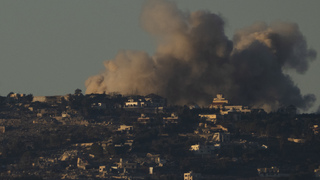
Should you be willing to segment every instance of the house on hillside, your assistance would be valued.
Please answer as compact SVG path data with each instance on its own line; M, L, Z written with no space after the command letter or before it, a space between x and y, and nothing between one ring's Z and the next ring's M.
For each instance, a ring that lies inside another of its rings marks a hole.
M144 96L140 96L136 95L137 96L132 96L128 97L128 99L125 103L125 108L143 108L145 105L145 101L143 97Z
M169 117L163 117L163 120L164 124L177 124L179 119L178 115L175 113L171 113L171 116Z
M141 123L142 124L149 124L151 122L151 118L149 117L145 114L141 114L141 115L138 119L137 117L137 122Z
M166 99L162 97L155 94L150 94L146 96L133 95L135 96L129 96L127 101L125 103L125 108L158 108L162 107L162 108L166 106Z
M224 106L225 112L232 112L247 113L251 113L251 111L247 106L237 105L227 105L229 106Z
M199 114L200 119L201 118L204 118L206 121L216 123L218 119L219 120L223 120L224 118L222 115L218 114Z
M224 105L229 103L228 100L225 99L222 94L217 94L217 97L214 98L210 106L208 107L211 108L216 109L221 108L219 109L223 108Z
M97 103L92 103L91 106L92 109L101 110L105 110L107 108L106 103L100 102L95 102Z
M166 107L166 99L158 95L154 94L148 94L150 95L146 95L145 98L144 97L146 104L145 102L145 107L154 107L152 108L161 107Z

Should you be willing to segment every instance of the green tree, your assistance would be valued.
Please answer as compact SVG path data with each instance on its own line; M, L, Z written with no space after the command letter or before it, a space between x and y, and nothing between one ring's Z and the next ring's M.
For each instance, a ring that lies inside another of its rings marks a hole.
M82 96L83 94L82 95L82 90L78 88L77 90L76 88L74 95L78 96Z

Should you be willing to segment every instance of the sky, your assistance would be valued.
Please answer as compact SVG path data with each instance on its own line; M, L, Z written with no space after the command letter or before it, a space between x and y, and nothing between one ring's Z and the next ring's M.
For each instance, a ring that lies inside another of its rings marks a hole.
M32 94L36 96L53 95L61 95L72 93L78 88L85 90L84 82L91 76L97 74L105 69L102 63L106 60L113 59L120 50L142 50L151 54L155 51L156 45L154 39L141 28L140 15L145 0L128 1L124 0L96 0L92 1L82 0L70 0L66 1L60 0L51 1L35 0L0 0L0 95L5 96L10 92ZM255 22L262 21L269 23L275 21L296 22L307 40L308 46L320 53L320 38L318 34L320 27L320 10L320 1L316 0L303 1L299 0L284 0L280 1L272 0L267 1L257 0L227 0L175 0L179 9L189 12L200 10L206 10L222 16L225 21L225 32L230 40L236 30L249 26ZM304 75L288 72L296 85L300 88L303 94L313 93L317 96L317 100L311 112L316 110L320 103L320 87L318 78L320 74L319 55Z

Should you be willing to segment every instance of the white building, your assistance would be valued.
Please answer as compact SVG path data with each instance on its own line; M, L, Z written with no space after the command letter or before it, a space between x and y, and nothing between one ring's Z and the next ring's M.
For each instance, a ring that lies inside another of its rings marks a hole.
M127 102L125 102L125 107L128 108L139 108L144 107L145 102L144 101L143 99L139 98L129 98Z
M228 104L228 100L224 99L222 94L217 94L217 97L213 99L212 104L208 107L216 109L221 108L226 104Z
M165 107L166 105L166 99L154 94L150 94L144 97L142 96L132 96L128 98L127 102L125 102L125 108L154 108Z

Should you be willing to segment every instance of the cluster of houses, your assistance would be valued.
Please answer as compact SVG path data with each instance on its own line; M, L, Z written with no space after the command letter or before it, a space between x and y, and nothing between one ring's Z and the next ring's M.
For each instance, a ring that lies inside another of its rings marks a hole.
M47 170L63 163L69 163L64 172L61 179L73 179L82 178L78 175L83 175L88 178L107 178L132 179L132 174L137 174L136 179L148 175L152 175L169 164L169 160L158 154L154 154L148 153L144 156L129 158L121 157L113 158L112 156L108 162L97 162L94 155L87 153L93 143L76 143L70 148L63 151L59 152L58 157L50 158L39 157L32 166L42 169ZM232 144L238 143L247 148L251 146L255 148L268 149L268 146L263 144L248 142L244 140L234 141L233 142L229 128L219 123L220 122L226 120L240 121L243 114L251 113L251 109L246 106L229 104L229 100L225 99L222 94L217 94L208 108L215 109L215 113L198 115L200 120L192 133L185 135L204 139L204 141L193 144L186 150L191 152L197 157L214 157L219 150ZM102 111L111 107L123 109L127 111L134 112L139 115L133 117L135 123L149 127L148 125L154 123L157 113L162 113L161 119L163 127L174 125L178 125L183 121L176 111L166 111L167 102L165 98L154 94L150 94L146 96L130 96L124 97L115 94L114 98L120 98L122 102L114 102L111 104L98 98L101 95L86 95L85 96L97 100L90 101L90 108L95 110ZM63 110L56 108L56 105L64 102L62 101L69 101L70 95L64 96L35 96L32 100L33 103L46 103L50 105L45 107L28 105L25 107L30 111L37 115L33 120L33 124L55 124L70 125L89 126L90 122L81 116L78 111L67 106ZM124 142L118 143L112 142L112 140L96 142L105 150L110 146L115 149L119 148L128 147L127 151L131 152L134 141L134 125L113 123L110 121L106 124L98 124L111 128L114 135L126 135L127 137ZM257 168L258 175L262 177L279 177L283 176L277 167L269 168ZM184 180L189 180L204 179L201 174L191 171L183 174ZM8 96L8 102L19 101L27 96L26 95L13 93ZM294 114L297 110L293 107L282 108L280 112ZM304 143L304 139L298 139L288 138L288 141L299 143ZM319 133L319 128L317 124L311 128L315 135ZM6 133L6 127L0 123L0 133ZM320 170L316 168L315 173L320 175ZM191 108L197 108L195 105Z
M155 94L148 94L150 95L142 96L137 96L139 95L133 96L129 96L127 102L125 102L125 108L161 108L166 107L167 103L165 98L162 97Z
M227 128L217 123L218 120L223 120L231 117L226 115L232 114L231 118L237 120L241 120L241 114L245 113L249 113L252 111L246 107L239 105L228 105L229 101L224 98L222 94L217 94L217 98L214 98L209 108L220 110L218 114L199 114L199 117L205 120L205 122L199 123L199 127L193 133L205 139L206 139L205 144L195 144L190 147L190 151L194 152L194 154L199 155L209 155L213 154L216 150L220 149L222 145L230 142L230 133Z
M239 105L230 105L228 100L224 98L222 94L217 94L217 97L213 99L213 100L210 106L209 107L214 109L218 109L219 110L219 114L201 114L198 116L206 118L209 121L215 121L218 119L222 119L228 117L226 118L231 118L235 120L241 120L241 114L246 113L251 113L251 111L247 106Z

